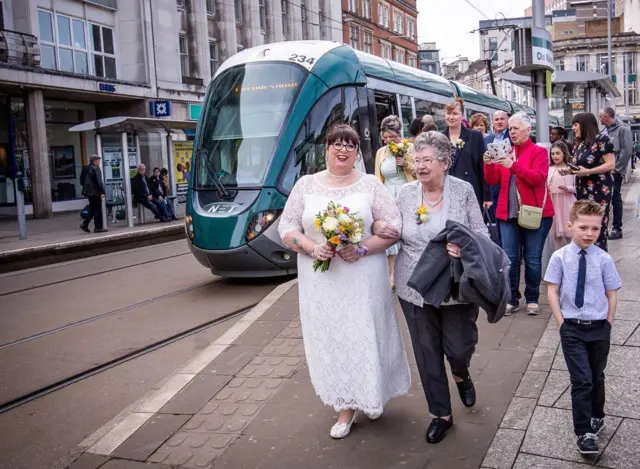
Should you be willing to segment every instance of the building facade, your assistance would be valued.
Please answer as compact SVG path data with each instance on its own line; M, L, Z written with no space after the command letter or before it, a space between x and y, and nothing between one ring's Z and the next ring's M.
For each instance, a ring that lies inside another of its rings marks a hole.
M68 131L74 124L112 116L149 117L153 115L179 120L197 120L206 88L220 63L240 50L269 42L310 39L342 40L342 4L337 0L0 0L0 180L0 213L15 213L14 168L25 175L27 211L37 217L48 217L55 211L76 210L84 207L79 180L82 167L96 150L95 133L76 134ZM166 141L163 134L129 135L130 163L143 162L150 166L166 167ZM124 174L118 163L121 148L120 137L112 137L105 134L103 138L105 177L113 180L116 189ZM160 104L161 114L152 113L155 102Z
M441 75L440 53L435 42L428 42L420 44L418 51L419 68L424 71L438 75Z
M343 42L356 49L390 60L418 68L417 21L416 0L342 0L343 16Z

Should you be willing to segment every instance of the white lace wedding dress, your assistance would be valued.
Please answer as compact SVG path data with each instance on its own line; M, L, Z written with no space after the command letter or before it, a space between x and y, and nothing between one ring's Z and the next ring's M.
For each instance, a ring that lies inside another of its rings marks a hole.
M298 269L300 312L305 349L312 384L324 404L333 406L336 411L351 409L360 410L370 414L381 413L385 405L391 398L408 393L410 385L410 371L396 316L390 284L386 254L382 252L364 257L353 263L347 263L338 257L332 259L328 272L314 272L312 266L314 259L305 255L298 255ZM314 229L315 215L333 201L359 213L365 220L365 239L371 235L373 221L382 220L399 226L401 222L400 213L390 193L374 176L362 174L361 180L345 188L331 188L323 186L314 176L306 176L300 179L291 192L279 224L279 232L282 238L291 230L299 230L316 242L325 242L324 237Z

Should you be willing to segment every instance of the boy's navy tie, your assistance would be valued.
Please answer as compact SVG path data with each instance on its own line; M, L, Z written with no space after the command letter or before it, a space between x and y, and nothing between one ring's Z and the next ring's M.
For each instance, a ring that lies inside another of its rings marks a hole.
M578 308L583 307L584 301L584 297L586 278L586 251L581 249L580 254L577 285L576 289L575 304Z

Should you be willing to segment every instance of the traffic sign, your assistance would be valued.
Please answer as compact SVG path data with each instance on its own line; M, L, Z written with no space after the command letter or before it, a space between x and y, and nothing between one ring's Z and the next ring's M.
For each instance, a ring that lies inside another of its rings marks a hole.
M165 100L161 101L150 101L150 114L155 117L167 117L171 116L172 107L171 105L171 101Z

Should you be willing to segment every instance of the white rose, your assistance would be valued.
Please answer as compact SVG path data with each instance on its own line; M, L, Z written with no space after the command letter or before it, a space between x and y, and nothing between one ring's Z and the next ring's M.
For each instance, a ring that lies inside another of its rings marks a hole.
M356 244L362 241L362 234L360 233L354 233L354 234L350 236L349 241L350 243L355 244Z
M343 213L338 216L338 220L343 223L349 223L351 220L351 218L346 214Z
M420 216L420 221L424 223L425 222L427 222L429 217L428 216L427 214L423 214L421 215Z
M322 225L322 228L326 231L333 231L337 229L339 225L338 221L336 218L332 217L327 217L329 218L326 218Z

